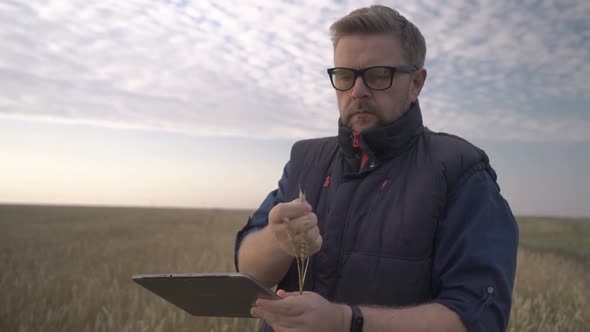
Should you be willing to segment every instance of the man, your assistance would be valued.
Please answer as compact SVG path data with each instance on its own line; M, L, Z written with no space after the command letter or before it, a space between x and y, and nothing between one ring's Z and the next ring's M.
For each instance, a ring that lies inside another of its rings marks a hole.
M280 300L258 300L251 311L253 316L265 319L263 330L297 331L502 331L507 329L515 274L518 231L514 218L495 181L496 175L483 151L456 136L432 132L423 126L418 97L428 75L424 67L426 48L421 32L396 11L382 5L355 10L331 26L334 48L334 68L328 70L337 98L340 115L338 136L296 142L278 188L271 193L236 237L236 266L239 271L250 274L269 287L278 285ZM288 227L302 233L312 255L303 295L298 293L298 271L294 262ZM307 202L298 199L299 187L305 191Z

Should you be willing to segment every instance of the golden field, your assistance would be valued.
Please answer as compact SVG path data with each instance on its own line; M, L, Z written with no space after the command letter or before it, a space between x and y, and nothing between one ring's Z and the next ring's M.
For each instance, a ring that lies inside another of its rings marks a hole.
M253 319L228 319L192 317L132 282L131 275L144 273L225 272L233 271L233 251L235 235L252 211L87 207L0 205L0 331L255 331L260 323ZM542 218L519 218L521 241L510 331L585 331L590 321L590 220L561 220Z

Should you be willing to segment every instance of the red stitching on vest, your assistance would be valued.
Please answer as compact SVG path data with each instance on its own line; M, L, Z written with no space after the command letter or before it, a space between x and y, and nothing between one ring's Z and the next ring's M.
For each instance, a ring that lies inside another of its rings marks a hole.
M323 185L324 188L328 187L331 181L331 177L332 176L328 175L325 180L324 184Z
M385 189L387 185L389 180L387 179L385 179L382 184L381 187L380 191L383 192L384 192Z
M362 156L361 160L360 169L362 170L366 164L366 163L368 160L368 156L363 150L362 152Z

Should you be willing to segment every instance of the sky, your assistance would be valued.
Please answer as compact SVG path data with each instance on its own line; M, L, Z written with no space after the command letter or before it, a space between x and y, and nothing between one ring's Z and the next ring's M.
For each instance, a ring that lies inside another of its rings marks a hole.
M426 66L428 77L420 98L425 125L432 130L457 134L485 150L498 174L502 193L516 215L590 216L590 101L590 1L493 1L352 1L338 0L210 1L102 0L20 1L0 0L0 202L17 203L236 208L255 209L278 181L295 140L336 135L338 111L334 92L325 70L333 65L329 24L359 7L377 3L394 7L421 29L427 44Z

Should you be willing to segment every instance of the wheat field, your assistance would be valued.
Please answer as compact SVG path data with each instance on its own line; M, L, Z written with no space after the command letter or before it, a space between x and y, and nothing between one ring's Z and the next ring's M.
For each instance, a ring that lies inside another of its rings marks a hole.
M0 205L0 331L256 331L261 323L254 319L232 319L192 317L132 282L130 277L134 274L204 272L233 272L233 250L235 233L241 228L251 211L44 206ZM559 221L540 218L520 218L521 236L513 310L509 331L584 331L590 324L589 302L590 296L589 265L590 243L590 220Z

